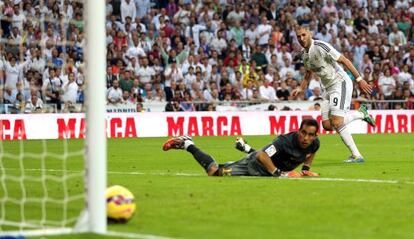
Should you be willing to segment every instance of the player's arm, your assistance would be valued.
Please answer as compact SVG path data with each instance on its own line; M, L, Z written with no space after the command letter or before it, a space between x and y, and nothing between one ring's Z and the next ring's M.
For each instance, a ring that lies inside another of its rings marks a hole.
M313 153L311 154L307 157L306 158L303 164L303 166L309 167L310 168L311 166L316 153Z
M350 60L345 57L344 55L340 55L339 59L336 61L344 65L352 74L354 76L359 87L363 92L367 94L371 94L372 92L372 88L361 76Z
M259 150L256 155L256 160L257 160L265 167L268 172L274 176L279 177L282 173L282 171L276 167L273 163L271 159L266 152Z
M292 94L293 97L295 97L300 94L304 92L308 86L308 85L313 74L313 72L309 70L308 69L301 84L299 88L294 89L291 94Z
M314 172L310 171L310 168L311 166L316 153L313 153L309 155L305 160L302 167L301 174L303 176L319 176L319 174Z

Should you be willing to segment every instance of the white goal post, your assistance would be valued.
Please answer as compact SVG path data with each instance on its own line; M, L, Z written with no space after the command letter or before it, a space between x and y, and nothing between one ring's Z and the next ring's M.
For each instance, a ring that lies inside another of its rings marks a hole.
M20 140L20 154L16 156L15 152L8 152L0 139L0 236L36 236L88 232L102 234L107 233L106 201L105 194L107 182L106 135L106 84L105 80L106 68L106 0L83 0L84 5L85 37L85 80L86 132L85 148L74 153L68 151L68 143L63 140L64 147L58 152L48 152L47 141L42 141L41 153L25 153L24 140ZM71 171L65 166L69 164L68 159L75 156L81 157L83 154L85 170ZM67 216L68 204L74 201L85 199L85 208L83 212L77 211L74 217ZM75 196L69 195L71 185L66 182L76 176L82 179L84 174L83 192L80 188ZM49 219L52 213L46 212L48 203L54 203L63 209L63 219ZM62 199L58 199L48 194L47 181L62 185ZM40 205L41 209L39 213L40 219L30 220L31 212L26 212L29 207L27 203L36 203ZM7 207L11 204L20 211L14 213L19 216L10 220L7 216ZM58 169L49 168L47 164L48 157L53 157L63 166ZM38 160L40 166L29 168L25 166L26 162L30 164L34 160ZM26 193L28 189L39 190L29 197ZM18 188L22 192L16 196L12 194L13 188ZM36 177L26 174L27 170L35 172ZM17 229L3 230L3 227L12 227ZM30 184L42 185L30 188ZM2 119L8 116L3 114L0 119L0 124ZM16 174L8 175L13 169ZM11 160L14 167L10 167ZM7 186L10 182L14 186Z
M106 205L105 193L107 180L106 143L106 129L105 125L106 105L106 84L105 80L106 68L106 28L105 26L106 0L85 0L86 5L84 19L86 26L86 50L87 88L86 100L87 104L86 121L86 147L87 177L87 209L89 217L88 222L89 226L88 231L96 233L106 233L107 228Z

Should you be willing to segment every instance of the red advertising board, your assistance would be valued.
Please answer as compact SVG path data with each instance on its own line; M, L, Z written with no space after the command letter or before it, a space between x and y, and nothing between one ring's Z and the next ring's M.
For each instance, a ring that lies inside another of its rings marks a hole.
M107 113L107 136L111 138L152 137L163 137L187 134L192 136L265 135L281 134L298 129L302 119L312 117L320 121L321 119L319 112L313 111L270 111L265 112L191 112L157 113ZM84 114L24 114L20 115L0 115L0 140L33 139L49 139L84 138L85 125ZM372 116L376 119L377 127L373 128L360 120L354 121L350 125L351 132L359 134L382 133L414 133L414 110L390 110L388 111L371 111ZM320 134L333 133L324 131L321 127Z

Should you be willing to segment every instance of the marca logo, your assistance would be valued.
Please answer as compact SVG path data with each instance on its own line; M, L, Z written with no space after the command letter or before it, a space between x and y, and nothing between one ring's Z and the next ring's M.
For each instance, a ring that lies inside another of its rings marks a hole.
M222 112L160 113L108 113L106 117L106 130L107 136L112 138L145 137L163 137L187 134L197 136L271 135L282 134L298 130L303 119L313 117L321 124L320 113L315 111L289 111L259 112ZM39 139L51 139L84 138L87 125L83 114L26 114L22 115L0 115L0 140ZM370 112L378 124L374 129L361 120L353 121L350 130L354 133L414 133L414 110L392 110L384 111L374 110ZM335 131L326 132L321 126L318 134L335 133Z
M24 121L23 119L17 119L13 120L5 119L1 119L0 122L0 140L11 140L26 139L26 131Z
M230 117L220 116L215 118L210 116L191 116L189 117L182 116L178 117L168 117L166 118L168 130L168 136L186 135L195 136L217 136L238 135L242 134L241 130L240 119L238 116L234 116Z
M410 115L402 114L390 114L382 115L384 114L379 114L375 116L374 117L374 118L376 122L376 127L374 128L369 125L367 127L367 133L406 133L410 132L413 133L414 131L414 114Z
M115 138L122 138L137 137L137 132L134 117L128 117L124 120L121 118L110 118L107 122L107 133L108 137ZM68 118L66 119L62 118L58 118L57 120L59 139L72 138L85 138L85 118Z
M269 133L272 135L284 134L288 132L296 131L299 129L301 121L308 118L312 118L312 116L310 115L304 115L300 116L294 115L283 115L279 116L269 116L269 127L270 125ZM317 133L323 134L327 134L334 133L334 131L325 131L322 126L321 123L321 117L320 115L316 117L316 119L320 125L319 132Z

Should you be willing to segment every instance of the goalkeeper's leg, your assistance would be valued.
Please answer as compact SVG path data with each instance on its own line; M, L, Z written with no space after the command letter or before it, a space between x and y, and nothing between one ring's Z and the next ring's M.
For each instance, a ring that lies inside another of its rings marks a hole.
M203 167L209 176L219 176L218 171L219 168L217 162L209 155L200 150L199 148L195 146L193 141L191 137L187 136L182 136L178 137L175 137L168 140L164 143L163 148L164 151L167 151L171 149L184 149L191 153L196 161Z
M191 153L196 161L204 168L208 175L209 176L222 176L218 174L218 170L219 168L217 162L209 155L200 150L200 149L193 144L190 144L186 149L187 151Z
M254 149L248 144L247 145L247 141L245 141L242 137L238 137L237 139L236 137L235 148L238 149L240 151L244 152L249 154L250 153L254 152L256 150Z

